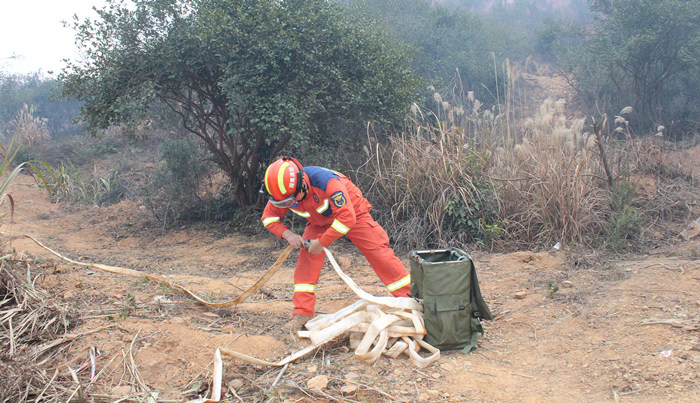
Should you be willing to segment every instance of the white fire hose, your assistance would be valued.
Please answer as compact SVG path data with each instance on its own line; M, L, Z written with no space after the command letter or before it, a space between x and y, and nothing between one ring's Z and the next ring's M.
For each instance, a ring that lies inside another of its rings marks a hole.
M371 365L379 359L382 354L395 359L403 353L409 356L416 366L423 368L440 358L440 350L425 342L423 338L426 333L423 321L423 307L420 301L407 297L380 297L374 296L361 289L352 279L343 272L330 251L324 247L325 254L335 271L360 299L354 303L332 314L319 315L305 323L308 330L298 331L298 337L309 340L311 344L277 362L271 362L232 350L220 347L215 351L212 395L210 399L200 399L192 402L218 402L221 398L221 388L223 365L221 355L228 355L254 364L266 366L283 366L307 354L322 345L347 332L349 336L351 348L355 348L355 355L361 360ZM68 258L49 248L31 236L24 235L55 255L74 264L93 267L106 271L162 282L187 294L199 302L209 306L224 307L241 303L249 296L260 289L279 268L289 255L293 248L288 246L269 270L252 286L236 299L218 303L206 301L180 285L167 281L160 277L131 269L92 263L79 262ZM430 353L426 356L419 354L423 349Z

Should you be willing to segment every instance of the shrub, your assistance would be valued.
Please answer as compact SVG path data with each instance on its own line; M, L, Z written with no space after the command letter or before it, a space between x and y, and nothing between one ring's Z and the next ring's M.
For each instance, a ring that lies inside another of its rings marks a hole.
M618 252L623 251L629 247L631 243L639 238L640 228L643 220L637 211L631 206L628 205L621 209L612 213L607 230L608 240L608 245L613 251Z
M154 174L149 188L144 196L144 200L156 218L166 226L178 222L203 218L205 214L202 208L202 188L201 179L207 172L207 163L199 157L202 153L198 152L196 145L192 140L180 139L165 139L159 149L160 165Z

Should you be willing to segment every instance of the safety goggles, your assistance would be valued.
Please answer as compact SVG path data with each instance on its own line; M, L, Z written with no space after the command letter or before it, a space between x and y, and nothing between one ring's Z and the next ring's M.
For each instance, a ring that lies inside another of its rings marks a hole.
M297 193L295 193L279 201L270 196L269 199L270 203L274 206L280 208L288 208L292 206L296 201Z

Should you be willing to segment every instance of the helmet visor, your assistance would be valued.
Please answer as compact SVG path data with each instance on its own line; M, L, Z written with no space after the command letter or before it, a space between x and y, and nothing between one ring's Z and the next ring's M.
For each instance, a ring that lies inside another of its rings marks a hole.
M294 204L296 200L297 194L295 193L279 201L270 196L269 199L270 203L274 206L280 208L288 208L290 207Z

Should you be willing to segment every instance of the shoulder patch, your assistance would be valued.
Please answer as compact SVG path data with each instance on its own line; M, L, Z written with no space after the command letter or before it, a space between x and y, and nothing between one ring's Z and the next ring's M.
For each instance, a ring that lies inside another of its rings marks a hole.
M333 202L334 205L339 208L343 207L347 202L346 198L343 192L341 191L336 191L336 192L332 194L330 198Z

